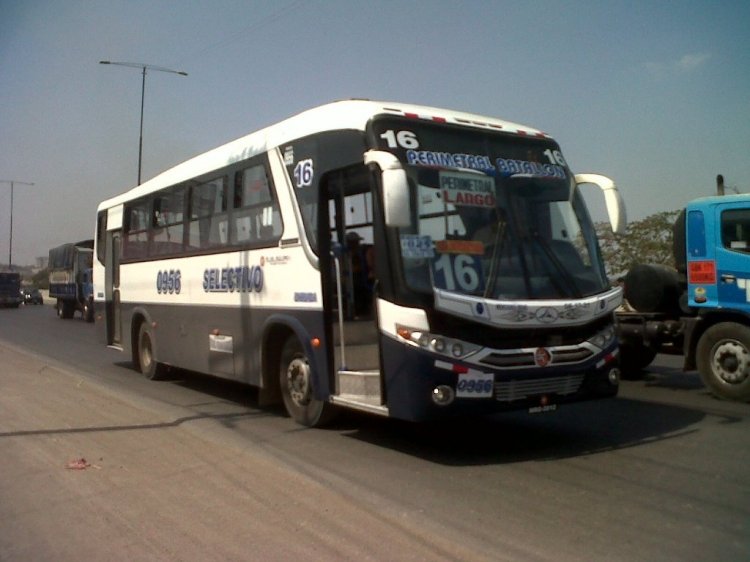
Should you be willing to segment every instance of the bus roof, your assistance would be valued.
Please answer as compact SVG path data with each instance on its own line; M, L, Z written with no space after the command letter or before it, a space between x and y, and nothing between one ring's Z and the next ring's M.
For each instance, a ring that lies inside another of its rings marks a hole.
M98 209L104 209L221 168L231 163L251 157L294 140L316 133L335 130L364 130L371 119L379 115L392 115L522 135L549 138L545 133L533 128L491 117L434 107L401 103L352 99L329 103L302 112L275 124L244 136L194 157L167 170L126 192L102 202Z

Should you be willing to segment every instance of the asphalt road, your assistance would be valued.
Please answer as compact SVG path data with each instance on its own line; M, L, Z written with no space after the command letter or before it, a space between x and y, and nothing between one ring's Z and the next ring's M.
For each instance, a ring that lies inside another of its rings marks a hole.
M0 311L0 560L70 560L84 558L175 560L352 560L750 560L750 405L715 400L702 386L696 373L681 373L678 358L660 355L643 381L624 381L618 399L567 406L549 415L514 413L480 419L417 425L348 412L329 430L298 427L279 410L258 409L252 389L183 372L164 382L147 381L131 368L125 356L96 343L95 327L78 320L59 321L49 306ZM65 462L81 456L93 465L82 471L65 470Z

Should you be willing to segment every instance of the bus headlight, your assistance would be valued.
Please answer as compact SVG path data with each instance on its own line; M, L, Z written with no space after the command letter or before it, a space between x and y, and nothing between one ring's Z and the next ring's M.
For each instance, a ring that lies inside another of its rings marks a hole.
M613 325L609 325L594 336L588 340L593 345L600 349L604 349L611 344L615 337L615 329Z
M396 324L396 333L402 340L411 345L417 346L427 351L433 352L440 355L459 359L464 358L478 351L481 346L415 329L405 326Z

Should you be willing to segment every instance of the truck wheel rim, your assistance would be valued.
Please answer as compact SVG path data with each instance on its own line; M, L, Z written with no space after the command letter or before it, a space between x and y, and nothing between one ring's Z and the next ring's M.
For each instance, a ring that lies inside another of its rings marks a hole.
M750 354L746 348L737 341L726 340L716 345L713 357L713 369L724 383L735 385L743 383L747 379L750 374Z
M302 358L295 358L290 363L287 370L287 380L290 396L294 403L299 406L306 406L310 401L310 371L309 366L306 360Z

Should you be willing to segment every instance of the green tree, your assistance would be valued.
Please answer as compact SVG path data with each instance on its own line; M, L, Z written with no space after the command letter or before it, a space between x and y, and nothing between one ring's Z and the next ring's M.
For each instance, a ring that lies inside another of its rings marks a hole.
M596 229L607 273L611 277L626 273L633 266L640 263L657 263L674 267L673 246L673 226L680 210L655 213L641 220L629 223L625 235L617 235L612 232L609 223L596 223Z

